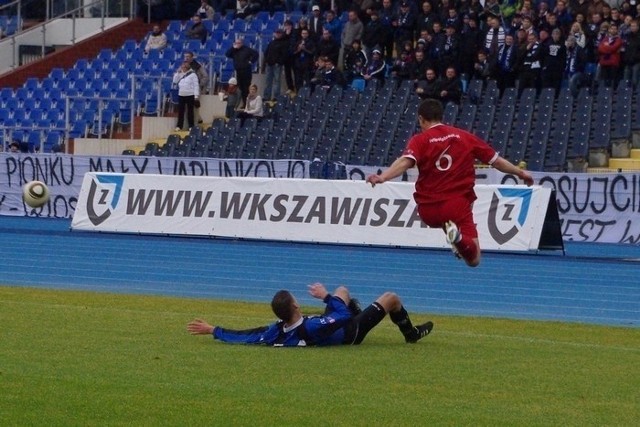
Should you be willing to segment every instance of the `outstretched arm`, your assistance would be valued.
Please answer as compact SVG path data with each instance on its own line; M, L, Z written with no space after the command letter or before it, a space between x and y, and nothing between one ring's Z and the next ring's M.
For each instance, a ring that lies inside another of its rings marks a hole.
M534 184L533 178L530 172L522 169L514 165L510 162L502 157L498 157L493 163L492 166L498 170L504 173L515 175L522 179L527 186L530 186Z
M387 169L380 175L374 174L367 176L366 182L370 183L374 188L376 184L381 184L389 180L397 177L401 175L409 169L415 165L415 161L411 158L407 157L400 157L394 161L391 166Z

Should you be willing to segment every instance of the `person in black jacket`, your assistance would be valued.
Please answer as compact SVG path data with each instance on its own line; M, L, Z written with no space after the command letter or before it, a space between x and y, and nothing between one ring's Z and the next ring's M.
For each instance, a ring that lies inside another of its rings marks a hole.
M459 104L462 96L462 82L458 76L454 66L450 66L446 68L445 75L440 81L438 87L438 93L440 101L444 104L451 102Z
M263 94L263 99L273 101L280 96L281 90L281 80L282 70L289 54L289 41L284 36L284 30L279 28L275 30L273 40L267 46L264 56L264 67L266 71L265 86Z
M316 45L310 37L308 29L305 28L300 31L300 39L298 40L293 52L294 60L293 68L294 72L295 85L298 90L305 84L309 84L313 68L316 51Z
M542 67L543 53L543 48L539 42L536 33L530 33L527 37L527 42L526 49L523 56L519 74L520 86L520 93L525 88L534 88L539 89L540 79L540 75Z
M545 54L543 62L542 81L544 87L551 87L555 89L557 95L559 94L565 67L566 65L566 48L564 42L561 38L561 30L557 28L552 30L551 39L545 50Z
M624 78L631 81L634 87L636 87L640 81L640 32L639 30L640 26L637 20L633 20L630 24L630 30L625 41L625 50L623 54L623 62L625 67L624 72Z
M232 59L242 99L244 101L248 95L252 79L252 70L253 64L259 59L259 54L256 50L244 45L244 39L240 38L235 40L231 48L227 50L226 55L227 57Z

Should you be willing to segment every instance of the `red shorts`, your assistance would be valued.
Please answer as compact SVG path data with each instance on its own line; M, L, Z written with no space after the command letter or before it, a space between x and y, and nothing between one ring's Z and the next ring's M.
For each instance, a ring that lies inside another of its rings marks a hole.
M437 228L443 228L446 221L453 221L457 226L464 237L477 238L478 234L472 211L473 202L466 197L459 197L435 203L423 203L418 205L418 213L423 222L430 227Z

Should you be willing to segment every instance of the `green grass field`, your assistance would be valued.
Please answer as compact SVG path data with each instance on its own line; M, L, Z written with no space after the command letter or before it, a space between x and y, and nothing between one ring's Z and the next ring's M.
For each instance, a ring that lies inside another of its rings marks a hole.
M371 425L410 426L433 425L520 425L633 426L640 421L640 330L551 322L535 322L477 318L412 315L414 321L435 320L434 333L415 345L406 345L396 327L387 319L371 333L361 346L299 349L239 346L218 343L208 337L187 335L185 324L195 316L230 327L248 327L269 323L273 318L268 305L201 300L0 287L0 424L8 426L37 425L57 426L152 425L186 426Z

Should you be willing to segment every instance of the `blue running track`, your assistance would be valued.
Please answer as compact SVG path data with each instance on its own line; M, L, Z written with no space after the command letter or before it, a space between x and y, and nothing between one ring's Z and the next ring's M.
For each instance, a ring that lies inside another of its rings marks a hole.
M400 295L410 312L562 321L635 327L640 327L640 247L624 245L568 244L565 256L559 252L528 254L484 253L481 266L475 269L468 268L448 251L284 243L215 239L69 232L70 221L21 217L0 217L0 240L4 255L0 260L1 283L7 285L139 294L152 294L185 297L268 302L275 291L282 288L292 289L303 304L312 304L312 299L306 295L306 285L316 281L324 282L330 288L344 283L362 301L368 303L385 290L393 290Z

